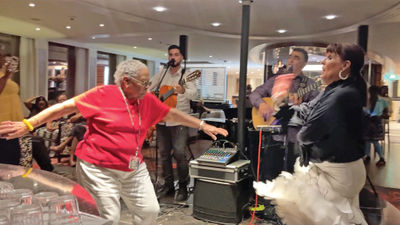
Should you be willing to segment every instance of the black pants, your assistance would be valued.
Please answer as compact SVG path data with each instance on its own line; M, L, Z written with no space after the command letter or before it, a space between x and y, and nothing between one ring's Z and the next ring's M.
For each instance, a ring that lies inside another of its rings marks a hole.
M41 169L44 170L49 171L53 171L54 168L50 161L48 149L46 147L44 143L44 139L40 137L34 136L32 138L32 153L33 157L36 161Z
M21 154L21 149L20 147L18 137L14 139L8 140L4 139L0 139L0 163L7 164L19 165Z
M157 125L157 141L158 149L160 153L162 165L162 174L164 179L167 186L173 186L174 178L173 174L172 161L173 156L177 162L177 170L179 181L179 188L185 189L189 181L188 165L188 161L185 153L187 144L188 134L188 128L183 126L173 126Z

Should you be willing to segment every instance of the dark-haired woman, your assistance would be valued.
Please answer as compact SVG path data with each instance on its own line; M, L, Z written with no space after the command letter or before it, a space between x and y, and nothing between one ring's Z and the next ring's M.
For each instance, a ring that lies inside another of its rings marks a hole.
M41 96L38 96L27 99L24 103L24 105L29 109L30 113L28 117L29 118L37 114L48 107L48 103L45 97ZM34 104L31 103L35 100Z
M288 225L307 224L336 224L367 224L359 207L359 194L365 183L366 173L363 163L364 147L363 132L364 128L363 119L363 107L366 101L366 84L359 73L364 63L364 51L356 44L332 44L327 47L326 58L322 61L323 67L321 78L326 87L313 101L293 107L296 116L303 120L303 125L298 135L298 140L301 146L301 153L300 160L296 163L294 175L284 173L274 181L265 183L255 183L254 187L259 195L276 200L276 212Z

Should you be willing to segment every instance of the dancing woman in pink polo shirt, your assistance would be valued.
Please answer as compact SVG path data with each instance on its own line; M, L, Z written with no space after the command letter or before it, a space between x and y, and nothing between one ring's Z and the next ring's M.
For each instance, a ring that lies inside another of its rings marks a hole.
M215 139L217 134L228 135L226 130L209 125L198 119L163 104L153 95L147 92L149 85L149 72L146 65L136 60L128 60L119 64L114 75L116 85L99 86L73 98L46 109L32 118L19 122L4 121L0 125L0 137L10 139L24 135L34 128L65 115L75 112L79 112L88 120L88 128L83 139L76 148L78 182L91 193L98 206L101 216L112 221L117 225L120 217L120 198L121 196L132 214L134 224L155 224L159 207L152 183L141 152L141 148L145 138L147 129L151 126L156 124L162 120L168 122L178 122L186 126L200 129Z

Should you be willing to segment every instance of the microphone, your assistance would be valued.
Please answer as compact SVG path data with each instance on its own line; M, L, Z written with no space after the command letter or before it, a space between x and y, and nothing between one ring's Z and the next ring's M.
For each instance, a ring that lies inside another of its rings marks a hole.
M167 66L174 66L175 62L176 61L172 58L167 64Z

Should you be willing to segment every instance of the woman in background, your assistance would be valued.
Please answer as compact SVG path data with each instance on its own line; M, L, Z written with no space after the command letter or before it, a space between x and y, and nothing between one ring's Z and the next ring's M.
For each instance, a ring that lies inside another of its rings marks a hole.
M43 110L48 107L48 103L45 97L41 96L38 96L27 99L24 103L26 107L27 107L30 112L29 116L27 117L29 118L37 114ZM35 101L35 102L33 105L32 102Z
M5 56L0 51L0 122L7 121L21 121L23 118L23 114L21 104L21 100L19 94L19 88L18 84L14 82L11 78L17 71L18 65L18 58L16 57ZM0 163L11 164L18 165L20 161L21 150L18 138L8 140L0 139Z

